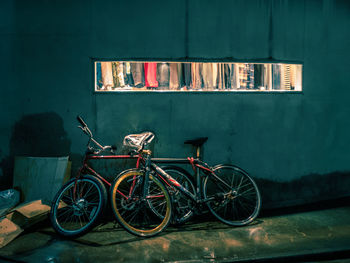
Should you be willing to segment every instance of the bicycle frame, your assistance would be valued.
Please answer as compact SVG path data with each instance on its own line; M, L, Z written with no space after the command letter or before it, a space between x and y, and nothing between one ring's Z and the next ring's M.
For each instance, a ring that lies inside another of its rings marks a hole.
M88 155L86 154L84 158L82 167L79 169L78 173L77 178L79 178L81 174L86 173L84 172L94 175L110 187L111 183L104 178L103 177L103 176L90 167L88 163L89 160L102 160L100 159L109 160L122 160L129 159L136 160L136 168L139 168L142 157L141 155Z
M88 155L86 154L84 158L82 167L79 170L77 178L85 172L93 175L100 179L103 182L110 187L111 183L107 180L99 173L89 166L88 161L91 160L126 160L124 159L136 160L136 167L134 168L139 168L141 162L146 167L150 166L167 185L175 188L182 192L193 201L197 203L201 203L210 201L213 199L206 200L202 199L202 182L200 174L200 171L204 171L205 174L209 176L214 176L218 180L229 188L231 187L227 183L222 180L211 170L207 164L200 160L192 157L184 158L150 158L150 164L147 164L145 159L141 154L135 155ZM184 187L157 165L155 163L187 164L191 165L195 173L196 189L196 195L194 195ZM148 180L144 181L147 185ZM147 189L146 187L143 189Z
M203 199L202 194L202 182L200 174L200 171L204 171L207 176L212 176L230 189L232 188L228 184L215 174L215 172L205 163L199 159L195 159L192 157L188 157L187 159L175 158L151 158L152 164L151 162L151 167L155 170L159 177L170 187L174 187L183 193L193 201L196 203L205 203L214 200L214 197L205 199ZM162 169L154 163L160 163L183 164L190 164L195 172L196 186L196 195L194 195L179 183Z

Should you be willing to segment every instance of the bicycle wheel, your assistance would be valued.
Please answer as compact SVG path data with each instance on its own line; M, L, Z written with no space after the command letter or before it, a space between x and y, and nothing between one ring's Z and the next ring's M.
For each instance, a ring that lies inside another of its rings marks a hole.
M193 207L193 202L184 194L180 191L173 187L167 186L168 190L172 197L174 214L171 223L176 225L183 224L187 222L191 219L194 214ZM188 172L180 167L174 166L166 166L161 168L185 188L194 195L196 195L196 192L192 177Z
M210 211L221 221L229 225L238 226L246 225L252 222L258 215L261 205L261 200L259 191L256 184L245 171L235 166L229 165L217 165L213 170L218 177L226 183L226 185L212 175L208 175L205 179L203 187L204 198L212 198L213 200L207 203Z
M133 169L121 173L115 180L111 188L111 199L113 212L121 226L125 228L128 232L137 236L148 237L158 234L166 228L171 220L172 210L172 206L170 196L165 186L155 176L150 175L149 180L149 184L147 196L144 199L142 195L143 190L144 170Z
M94 177L88 175L84 175L77 179L72 179L63 186L56 195L50 211L50 220L53 227L57 233L63 236L71 238L81 236L90 230L97 222L106 205L107 197L106 189L100 180Z

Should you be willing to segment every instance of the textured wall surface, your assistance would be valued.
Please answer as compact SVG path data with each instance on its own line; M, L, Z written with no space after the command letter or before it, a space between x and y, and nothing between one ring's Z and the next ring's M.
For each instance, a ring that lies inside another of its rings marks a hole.
M266 204L280 205L341 196L350 194L344 185L349 184L350 158L350 107L348 101L350 94L348 71L350 67L350 2L338 0L309 1L273 0L229 1L190 0L168 1L112 1L82 0L46 1L3 0L0 4L0 73L1 77L0 96L1 119L0 124L0 175L2 188L10 186L13 166L13 157L19 155L49 156L71 154L75 168L85 146L86 138L77 128L76 115L81 114L103 144L120 144L125 134L151 129L156 135L155 156L185 156L192 150L183 144L183 140L207 135L209 139L205 147L205 159L211 164L222 162L234 163L242 167L258 180ZM96 94L93 90L93 59L129 59L138 59L244 61L290 61L303 63L303 93L257 93L121 93Z

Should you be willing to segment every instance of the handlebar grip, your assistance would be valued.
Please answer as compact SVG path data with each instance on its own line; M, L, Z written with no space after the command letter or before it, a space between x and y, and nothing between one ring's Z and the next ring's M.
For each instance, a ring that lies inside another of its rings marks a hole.
M88 126L87 125L79 115L78 114L77 119L82 126L84 127Z

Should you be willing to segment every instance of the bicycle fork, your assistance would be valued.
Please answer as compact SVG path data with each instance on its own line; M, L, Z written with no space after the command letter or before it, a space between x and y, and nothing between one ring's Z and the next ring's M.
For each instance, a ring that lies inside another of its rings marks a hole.
M150 168L151 164L151 151L149 150L143 150L143 152L142 153L146 155L145 162L145 175L143 179L142 197L141 197L143 201L147 201L146 200L148 194L149 188L149 178L151 170Z

